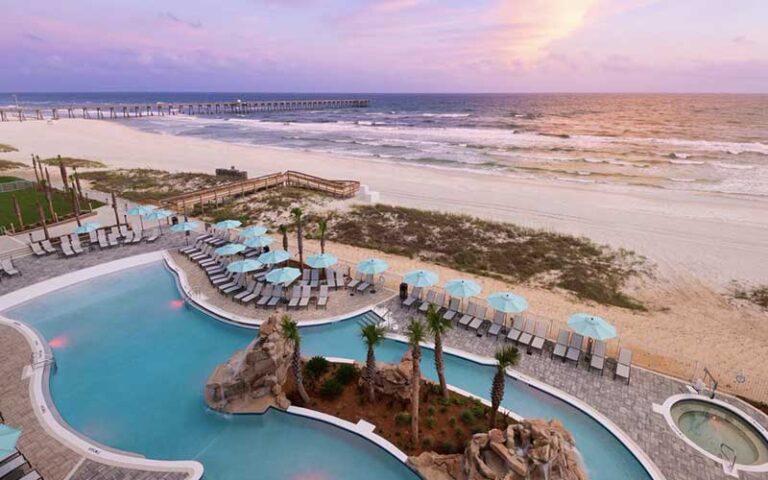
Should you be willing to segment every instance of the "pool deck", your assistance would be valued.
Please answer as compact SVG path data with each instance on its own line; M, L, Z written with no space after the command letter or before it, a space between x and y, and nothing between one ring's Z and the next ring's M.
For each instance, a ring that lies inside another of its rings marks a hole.
M619 379L613 380L614 361L608 364L602 377L595 371L588 371L584 361L577 367L571 362L566 364L550 359L550 350L541 354L521 355L521 361L515 369L525 375L550 385L584 402L612 421L628 435L651 459L668 480L723 480L735 478L726 474L720 464L706 458L674 434L661 415L653 411L653 404L661 405L670 396L689 392L683 382L642 369L633 367L629 386ZM444 346L490 358L503 341L485 336L479 337L473 332L457 327L450 330L444 339ZM382 305L392 313L391 318L397 325L397 332L404 332L410 317L417 314L402 308L397 298ZM768 417L744 402L728 395L717 395L718 399L728 402L750 415L768 429ZM739 471L739 478L746 480L768 479L768 474ZM446 371L447 380L450 384L450 371Z

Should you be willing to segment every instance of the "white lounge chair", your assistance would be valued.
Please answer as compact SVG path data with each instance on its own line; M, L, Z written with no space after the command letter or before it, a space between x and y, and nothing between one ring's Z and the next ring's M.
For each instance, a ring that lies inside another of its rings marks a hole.
M578 366L582 353L583 340L583 336L577 333L573 333L570 341L568 349L565 356L565 359L575 361L576 365Z
M548 322L542 320L537 323L535 332L534 337L530 345L531 350L537 350L541 355L546 342L546 338L548 334L549 326Z
M32 242L31 244L30 242L30 247L33 251L34 255L40 257L48 255L48 252L47 252L42 248L40 244L36 242Z
M594 368L598 370L602 376L604 369L605 362L606 346L605 342L599 340L595 340L592 347L591 357L589 366L590 370Z
M510 341L517 342L517 341L522 333L523 329L525 325L525 320L521 317L514 317L513 324L506 337L507 340Z
M328 286L326 285L321 285L319 295L317 301L316 308L325 308L327 307L328 297Z
M619 357L618 355L616 370L614 376L614 380L617 376L625 379L628 385L630 382L631 371L632 357L632 351L626 348L621 347L619 351Z
M417 301L420 299L422 291L422 287L414 287L409 295L403 301L402 305L407 308L411 308L415 303Z
M495 311L493 318L493 321L487 332L488 335L496 337L501 333L506 322L506 314L501 311Z

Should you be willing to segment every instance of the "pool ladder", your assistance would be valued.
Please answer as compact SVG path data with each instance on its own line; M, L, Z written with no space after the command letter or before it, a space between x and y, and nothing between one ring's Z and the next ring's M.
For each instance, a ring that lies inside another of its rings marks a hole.
M735 450L726 443L721 443L720 448L720 454L723 458L725 460L729 462L727 472L732 472L736 463L737 457Z
M51 366L51 372L54 373L56 372L57 366L55 358L52 354L50 355L42 355L41 358L36 359L34 353L32 356L32 360L31 364L33 369L39 368L43 368L47 366Z

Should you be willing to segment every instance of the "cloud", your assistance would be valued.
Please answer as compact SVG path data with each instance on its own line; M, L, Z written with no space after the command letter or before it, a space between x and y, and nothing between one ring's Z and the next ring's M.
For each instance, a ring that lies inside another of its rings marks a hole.
M169 11L158 13L158 16L161 20L166 21L171 23L188 27L195 29L201 29L203 26L200 21L194 21L194 22L183 20L180 17Z

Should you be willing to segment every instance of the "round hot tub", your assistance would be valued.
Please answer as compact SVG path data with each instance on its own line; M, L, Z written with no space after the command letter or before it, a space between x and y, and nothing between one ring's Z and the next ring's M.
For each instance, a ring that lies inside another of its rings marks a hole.
M701 449L716 457L732 460L735 454L735 464L747 466L768 464L768 441L762 428L756 423L734 408L721 402L707 400L699 398L684 398L670 405L669 413L672 421L686 438Z

